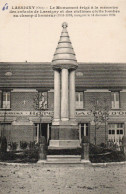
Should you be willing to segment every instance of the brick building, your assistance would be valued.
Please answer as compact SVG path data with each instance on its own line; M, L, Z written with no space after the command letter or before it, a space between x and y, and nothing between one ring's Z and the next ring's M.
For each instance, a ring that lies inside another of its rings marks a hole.
M105 142L107 138L117 142L126 134L126 64L120 63L77 63L75 56L67 31L67 27L64 23L60 39L52 63L40 62L41 63L27 62L22 63L18 62L0 62L0 131L4 131L4 134L7 138L8 142L33 141L37 141L41 135L45 136L50 146L58 147L73 146L78 147L81 140L82 136L88 136L90 142L99 144ZM94 120L94 111L97 105L99 111L103 111L107 109L107 118L106 122L103 121L98 123L99 125L98 129ZM38 105L35 99L38 98ZM42 106L42 110L38 109Z

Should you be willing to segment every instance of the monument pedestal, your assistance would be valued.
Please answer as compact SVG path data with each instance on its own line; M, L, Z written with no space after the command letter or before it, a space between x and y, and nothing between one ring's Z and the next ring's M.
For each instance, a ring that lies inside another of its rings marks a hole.
M60 148L65 149L67 149L70 148L68 149L73 148L80 148L80 141L78 140L50 140L49 148L60 149Z
M79 134L78 124L77 126L75 123L72 125L68 125L70 121L66 122L62 122L61 120L60 125L52 125L51 132L51 139L49 145L49 147L55 147L60 148L58 147L69 148L75 148L80 147Z

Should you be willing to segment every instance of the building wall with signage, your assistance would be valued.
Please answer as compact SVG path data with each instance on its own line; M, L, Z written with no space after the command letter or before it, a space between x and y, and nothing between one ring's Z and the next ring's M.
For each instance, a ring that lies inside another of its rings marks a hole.
M36 90L32 91L27 89L27 91L18 89L18 93L13 90L10 91L10 97L5 95L4 100L2 96L3 95L1 90L0 101L1 106L0 113L0 132L4 128L5 134L7 137L8 141L18 142L21 141L32 141L36 140L36 131L35 124L40 123L44 123L51 124L53 116L54 100L54 95L53 90L49 90L46 95L47 107L41 111L40 111L35 108L35 104L34 99L38 92ZM106 131L108 139L121 138L125 134L126 124L126 92L124 91L119 92L119 97L117 91L114 93L108 90L85 90L82 88L81 92L76 91L76 103L77 107L76 112L76 118L80 126L79 133L80 140L84 134L82 125L87 123L87 129L88 131L86 135L88 136L91 143L95 143L95 123L93 122L94 118L92 112L94 109L96 103L99 106L105 106L109 107L109 119L107 122L107 131ZM97 145L105 141L105 127L103 122L96 131L96 139ZM2 105L3 104L2 100L6 101L8 102L4 102L4 105L7 104L7 108L3 108ZM118 127L120 124L121 128ZM115 95L114 97L111 95ZM10 99L10 104L9 102ZM48 134L49 136L49 131Z
M41 63L19 62L15 63L10 62L6 63L0 63L0 132L4 129L5 135L9 141L32 141L37 139L41 132L50 140L50 133L53 116L54 102L54 95L53 91L54 85L54 74L51 63ZM95 143L95 133L94 112L95 106L109 109L109 118L107 121L107 138L115 141L123 136L126 132L126 64L122 63L78 63L78 67L76 71L76 118L79 127L78 129L80 141L83 135L88 136L91 143ZM104 123L102 123L96 132L97 144L99 144L105 141L105 130ZM36 105L42 108L42 111L35 107L34 101L37 94L40 102ZM42 126L39 124L42 123Z

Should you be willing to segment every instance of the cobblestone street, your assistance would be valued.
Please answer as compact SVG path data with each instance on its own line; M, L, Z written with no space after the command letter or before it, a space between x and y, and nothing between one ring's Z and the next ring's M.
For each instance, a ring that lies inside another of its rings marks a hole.
M6 165L0 164L0 193L2 194L13 193L11 194L17 193L24 194L28 193L32 194L38 194L42 193L49 194L86 194L91 193L96 194L107 194L109 193L114 194L119 193L117 194L122 194L126 193L126 165L111 165L107 167L103 166L98 167L92 166L82 166L80 167L67 165L67 166L60 165L44 166L41 164L18 165Z

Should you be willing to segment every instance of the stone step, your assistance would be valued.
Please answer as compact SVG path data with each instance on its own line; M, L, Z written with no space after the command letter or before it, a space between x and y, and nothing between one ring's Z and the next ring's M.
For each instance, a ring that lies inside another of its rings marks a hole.
M81 156L79 155L47 155L47 162L52 163L79 163L81 160Z
M81 146L75 147L77 146L69 147L71 146L64 147L66 146L58 147L48 146L48 149L51 150L66 150L64 149L68 150L72 149L71 150L77 149L82 147Z

